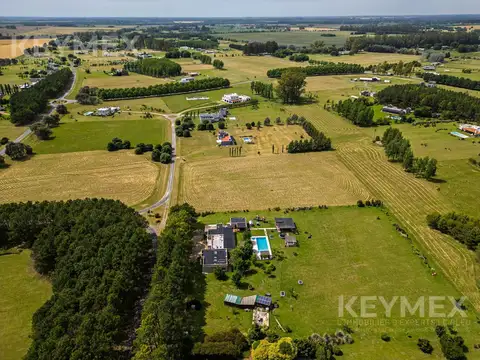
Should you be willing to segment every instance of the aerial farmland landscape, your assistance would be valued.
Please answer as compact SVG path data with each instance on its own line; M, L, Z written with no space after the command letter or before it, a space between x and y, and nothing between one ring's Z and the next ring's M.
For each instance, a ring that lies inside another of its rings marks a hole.
M480 359L480 6L474 1L437 2L434 7L411 2L348 1L343 4L284 1L247 2L240 8L182 0L176 3L102 1L73 4L51 0L44 4L26 1L7 4L0 17L0 360L184 360L249 359L253 360L336 359L355 360Z

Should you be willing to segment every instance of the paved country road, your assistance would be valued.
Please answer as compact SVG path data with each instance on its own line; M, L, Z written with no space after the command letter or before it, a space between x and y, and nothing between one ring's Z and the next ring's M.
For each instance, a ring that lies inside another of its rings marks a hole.
M50 101L51 108L47 113L47 115L50 115L55 109L55 104L53 104L57 101L63 101L69 103L73 103L77 101L72 100L68 100L64 98L73 90L76 80L77 73L76 72L76 68L71 68L73 75L73 80L70 87L66 90L66 92L62 94L62 96L54 100ZM17 143L21 142L26 138L33 132L28 127L20 136L16 138L13 142ZM0 155L5 155L5 148L0 150Z

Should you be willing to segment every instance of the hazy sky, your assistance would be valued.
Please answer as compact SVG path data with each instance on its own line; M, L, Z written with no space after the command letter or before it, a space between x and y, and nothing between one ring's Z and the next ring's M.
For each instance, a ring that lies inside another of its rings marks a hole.
M344 15L379 15L444 14L480 14L480 0L350 0L240 0L236 1L202 0L85 0L78 1L70 0L0 0L0 16L68 16L72 17L95 16L113 16L131 17L135 16L154 17L189 17L193 16L206 17L233 16L321 16Z

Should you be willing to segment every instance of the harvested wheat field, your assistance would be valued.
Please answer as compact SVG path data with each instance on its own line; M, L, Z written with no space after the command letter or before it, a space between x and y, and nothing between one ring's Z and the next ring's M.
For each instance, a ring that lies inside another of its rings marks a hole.
M480 294L475 282L476 274L476 265L474 255L452 238L430 229L427 225L425 219L426 215L434 212L445 213L452 210L447 200L441 194L434 183L419 179L405 172L399 165L388 162L382 148L373 146L367 140L362 144L345 144L338 147L338 156L342 161L372 193L376 198L380 198L400 221L409 233L415 237L429 253L433 255L437 264L443 272L470 301L479 312L480 308Z
M33 46L41 46L45 43L47 43L52 39L45 38L41 39L28 39L6 40L0 40L0 58L14 58L23 55L25 49L30 48Z
M125 151L110 153L103 151L92 151L77 153L42 155L38 155L27 161L13 164L8 169L0 171L0 202L5 203L10 202L52 200L63 200L92 197L101 197L121 200L127 204L135 204L150 196L154 190L159 172L159 168L144 157Z
M327 153L289 154L250 156L235 158L222 158L180 163L180 176L179 203L187 202L199 210L209 210L220 211L250 209L264 209L278 207L314 206L321 205L347 205L354 204L359 199L366 199L370 197L368 191L338 159L334 152Z

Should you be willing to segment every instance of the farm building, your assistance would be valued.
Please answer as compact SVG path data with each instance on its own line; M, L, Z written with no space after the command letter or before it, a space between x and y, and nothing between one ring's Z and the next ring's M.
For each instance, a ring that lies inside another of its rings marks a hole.
M275 223L276 227L279 232L293 231L296 230L296 226L294 220L291 218L275 218Z
M400 115L404 115L408 113L408 111L404 109L399 108L391 106L385 106L382 108L382 112L383 112Z
M235 93L231 93L233 94L226 94L222 97L222 101L226 103L231 104L238 103L247 102L251 100L251 97L244 95L239 95Z
M285 247L293 247L297 246L297 240L295 235L287 234L285 237Z
M424 66L423 69L423 70L428 71L435 71L436 69L436 67L432 65L426 65L428 66Z
M228 226L224 226L223 224L218 224L214 225L208 225L205 230L207 234L207 243L208 249L234 249L236 245L235 242L235 235L232 227Z
M109 116L114 114L120 111L120 107L106 107L104 108L100 108L96 110L96 115L101 116Z
M272 301L271 297L264 296L258 295L254 295L245 297L241 297L236 295L226 294L224 300L224 304L230 306L234 306L243 308L268 307L272 306Z
M227 249L212 249L208 250L202 250L202 273L212 273L215 268L219 267L227 271L228 269L228 253Z
M228 114L228 109L224 108L221 108L218 113L204 113L199 115L201 121L208 121L212 123L217 122L218 122L225 119L225 118Z
M200 75L200 73L196 72L190 72L189 75L191 77L195 77Z
M459 129L475 136L480 136L480 126L476 125L466 124L461 124L460 126L459 124Z
M231 218L230 221L230 225L235 229L243 230L247 229L247 223L246 218Z
M425 86L429 88L433 88L437 86L435 85L437 85L435 81L430 81L427 83L424 82L420 84L423 86Z
M152 55L145 52L137 54L137 58L140 59L152 58Z
M363 77L359 78L360 81L369 82L376 82L381 80L381 78L377 77L373 77L369 78L365 77Z
M217 144L221 146L231 146L235 145L235 141L233 137L233 136L222 130L221 130L218 135L217 140Z
M193 77L187 77L183 78L178 82L183 83L188 83L193 81L196 79Z

